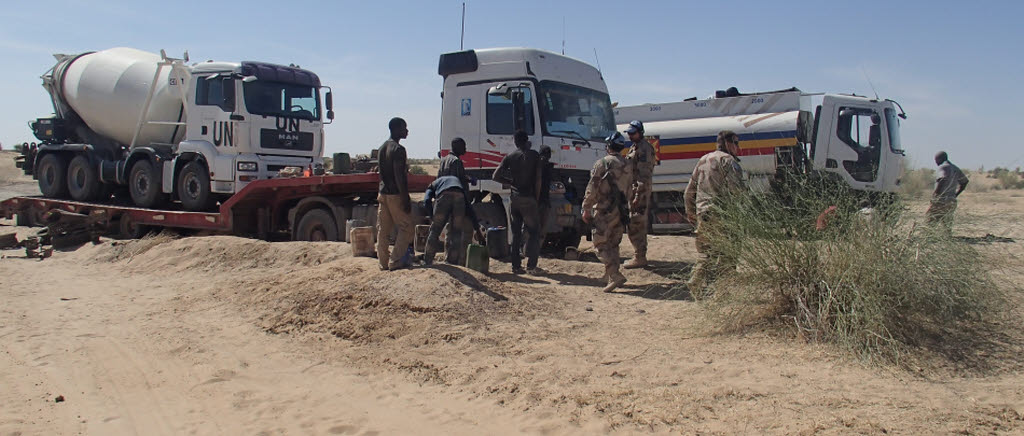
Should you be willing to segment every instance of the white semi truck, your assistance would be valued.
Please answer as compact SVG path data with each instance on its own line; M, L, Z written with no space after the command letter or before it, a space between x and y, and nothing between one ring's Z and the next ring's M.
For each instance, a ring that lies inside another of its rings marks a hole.
M108 201L116 187L126 187L135 206L158 209L177 199L186 211L206 211L255 180L273 178L285 167L308 168L322 163L325 119L333 119L331 90L321 85L318 75L298 67L256 62L204 62L187 65L188 59L175 59L129 48L117 48L74 55L54 55L58 63L42 76L44 88L49 92L56 114L30 123L36 137L43 141L32 161L23 168L37 179L44 197L101 202Z
M550 189L552 206L544 233L548 240L561 247L577 246L581 236L590 232L580 218L580 207L590 171L595 161L606 153L604 139L616 129L607 87L599 70L584 62L548 51L524 48L494 48L447 53L440 56L438 72L443 78L440 154L450 154L452 138L461 137L467 142L467 152L462 158L468 173L480 180L474 189L475 209L483 221L504 226L508 216L508 189L490 179L503 157L514 150L513 133L520 128L530 136L534 151L546 146L551 148L554 167ZM478 202L491 193L491 202Z
M894 193L899 187L905 156L899 134L900 120L907 117L896 101L850 95L824 94L816 107L812 105L812 95L794 88L772 92L741 94L732 88L728 91L719 91L714 98L667 103L619 107L614 110L619 130L623 130L631 120L644 122L645 134L656 148L659 164L655 169L650 224L653 231L686 231L691 228L684 215L682 195L699 158L716 149L717 132L730 129L740 135L740 163L752 186L766 188L771 180L785 171L797 174L817 172L839 179L853 190L876 194Z

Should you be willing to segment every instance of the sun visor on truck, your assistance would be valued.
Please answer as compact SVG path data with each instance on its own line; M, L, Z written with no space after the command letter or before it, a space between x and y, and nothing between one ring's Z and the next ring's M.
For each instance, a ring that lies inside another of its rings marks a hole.
M465 73L477 71L478 67L478 61L477 56L474 50L467 50L458 52L446 53L440 55L438 70L438 74L444 77L451 74Z
M242 61L240 71L243 76L255 76L257 80L289 83L315 87L320 87L320 81L317 75L310 71L299 68L260 62L246 61Z

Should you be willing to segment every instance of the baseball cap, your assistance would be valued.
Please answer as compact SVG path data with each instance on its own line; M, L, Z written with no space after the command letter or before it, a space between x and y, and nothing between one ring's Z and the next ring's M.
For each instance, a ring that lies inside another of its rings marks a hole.
M643 123L638 120L632 120L629 124L625 131L628 134L639 132L639 133L643 134L644 130Z

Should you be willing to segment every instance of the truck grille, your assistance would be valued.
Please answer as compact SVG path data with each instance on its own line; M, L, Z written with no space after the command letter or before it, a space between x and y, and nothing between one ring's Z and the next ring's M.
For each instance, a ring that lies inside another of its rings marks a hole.
M314 135L309 132L290 132L282 130L272 129L261 129L260 140L261 148L266 149L291 150L298 151L313 151Z

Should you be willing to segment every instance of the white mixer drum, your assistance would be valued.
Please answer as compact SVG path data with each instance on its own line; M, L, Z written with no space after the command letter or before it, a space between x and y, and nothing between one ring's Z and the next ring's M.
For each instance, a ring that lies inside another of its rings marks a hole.
M131 144L140 114L143 109L154 75L161 59L159 55L130 48L113 48L78 57L67 68L59 85L63 92L65 100L92 130L125 145ZM170 66L164 66L157 78L157 85L145 121L185 121L182 111L182 102L176 87L169 86ZM146 145L154 143L175 144L184 136L184 126L180 126L175 133L175 126L146 124L136 141L136 145Z

